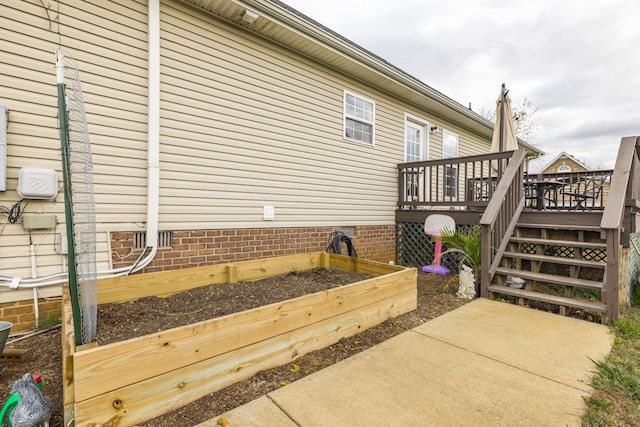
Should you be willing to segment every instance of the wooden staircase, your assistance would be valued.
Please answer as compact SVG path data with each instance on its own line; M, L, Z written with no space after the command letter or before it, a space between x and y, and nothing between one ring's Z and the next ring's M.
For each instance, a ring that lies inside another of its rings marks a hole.
M577 311L607 314L605 293L606 241L602 238L599 226L565 225L548 223L544 224L518 222L505 250L492 282L488 288L489 298L498 298L502 296L513 297L521 305L549 304L559 307L560 314L569 315ZM508 278L517 278L525 280L523 284L519 284L517 279L509 281ZM557 223L557 218L550 214L549 218Z

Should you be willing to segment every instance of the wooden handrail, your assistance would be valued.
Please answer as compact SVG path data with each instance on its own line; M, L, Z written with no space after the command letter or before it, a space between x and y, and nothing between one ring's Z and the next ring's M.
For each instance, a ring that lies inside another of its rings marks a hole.
M450 158L434 160L429 160L401 163L397 164L397 169L401 169L419 167L429 166L446 165L454 163L469 163L494 160L511 158L514 152L512 151L506 151L506 152L477 155Z
M520 214L524 208L525 200L522 185L524 173L524 162L526 154L526 150L517 150L513 155L480 221L482 237L481 288L481 297L488 297L488 288L494 275L503 253L514 230Z
M622 224L626 202L628 198L637 200L640 196L638 192L639 183L638 174L640 173L638 153L638 147L640 143L640 136L622 138L611 181L607 203L603 213L600 226L607 242L607 255L605 275L605 287L603 291L602 299L607 308L607 320L612 323L619 315L619 290L620 274L619 267L621 260L621 242Z
M640 144L640 137L634 136L622 138L611 181L607 203L602 216L601 227L603 230L619 228L621 225L627 193L627 188L630 182L633 183L635 178L630 175L634 164L638 162L638 156L636 147ZM636 173L640 172L636 169Z

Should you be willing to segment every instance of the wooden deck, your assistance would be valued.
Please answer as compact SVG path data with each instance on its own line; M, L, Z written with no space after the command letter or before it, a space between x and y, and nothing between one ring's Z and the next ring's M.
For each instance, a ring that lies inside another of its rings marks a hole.
M640 161L639 156L640 136L622 138L614 170L529 175L524 171L525 151L519 151L422 162L398 164L398 200L396 214L396 223L423 223L430 214L450 215L458 225L479 225L482 229L482 253L481 293L484 298L498 294L513 296L520 302L531 300L559 305L561 313L569 313L568 308L602 312L604 320L612 321L617 317L620 304L629 304L629 286L628 267L630 235L638 231L640 224ZM595 282L579 275L587 267L590 261L583 256L598 252L604 274ZM516 274L527 281L523 290L505 286L505 278ZM561 294L554 297L532 290L541 284L550 285ZM598 291L600 301L580 300L585 289ZM519 253L533 251L524 264ZM564 274L549 273L551 263ZM503 168L496 168L497 162L502 162ZM551 259L549 252L558 251Z

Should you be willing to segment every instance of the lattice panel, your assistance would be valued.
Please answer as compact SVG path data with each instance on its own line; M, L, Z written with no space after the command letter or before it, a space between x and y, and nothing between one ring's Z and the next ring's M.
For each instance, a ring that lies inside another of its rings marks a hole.
M536 245L531 243L521 243L520 245L520 249L521 253L528 254L536 254Z
M606 262L607 259L606 254L606 250L600 249L588 248L584 248L582 251L582 255L583 259L589 260L593 261Z
M435 245L434 237L424 234L424 224L420 223L397 223L397 264L414 267L419 267L433 263ZM453 273L458 273L462 257L456 253L451 253L443 256L441 264L449 269ZM456 227L465 231L470 231L472 226L460 225ZM446 245L442 250L446 252Z
M544 255L569 258L575 258L575 248L571 247L554 245L546 245ZM582 259L601 262L606 262L606 250L595 248L583 248L581 252ZM521 243L520 248L521 253L528 254L536 254L536 244L530 243Z
M568 258L575 258L575 251L573 247L560 246L556 245L547 245L545 248L545 255L550 256Z

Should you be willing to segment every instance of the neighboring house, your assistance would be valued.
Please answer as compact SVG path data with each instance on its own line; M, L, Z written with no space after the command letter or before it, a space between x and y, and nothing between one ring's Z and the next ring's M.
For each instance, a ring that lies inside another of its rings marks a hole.
M592 169L573 156L563 151L550 161L540 168L540 173L545 174L558 173L581 172L589 171Z
M6 159L0 174L6 173L6 190L0 193L0 204L8 210L21 200L16 191L20 168L31 167L54 170L62 183L56 94L55 53L59 48L77 61L81 77L93 155L99 269L106 273L136 265L149 272L325 249L334 230L350 234L360 257L386 262L395 259L396 243L397 163L487 153L494 124L378 57L279 2L262 0L65 1L13 0L0 3L0 31L3 36L0 70L0 107L7 108ZM59 305L60 278L66 268L63 193L52 199L22 202L23 216L45 213L57 217L54 228L25 230L21 220L4 224L0 242L0 317L25 329L34 320L32 299L38 297L41 311ZM522 143L534 155L541 152Z

